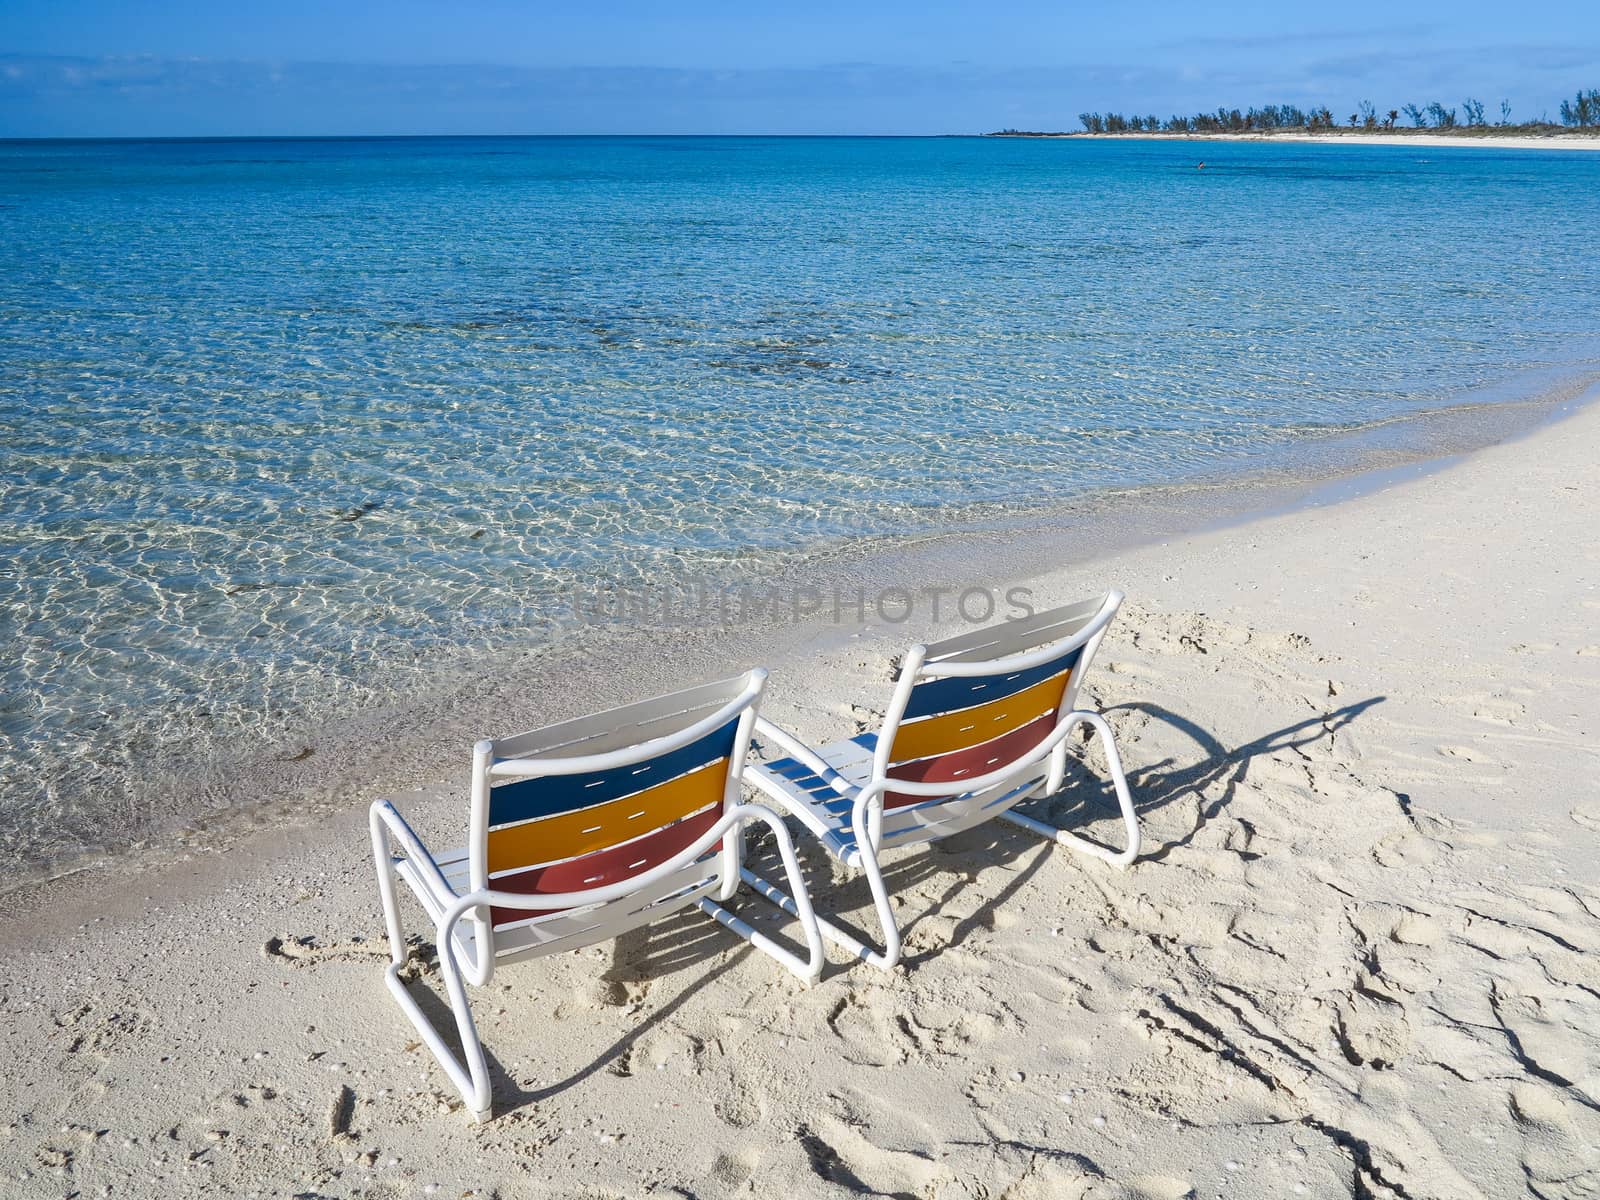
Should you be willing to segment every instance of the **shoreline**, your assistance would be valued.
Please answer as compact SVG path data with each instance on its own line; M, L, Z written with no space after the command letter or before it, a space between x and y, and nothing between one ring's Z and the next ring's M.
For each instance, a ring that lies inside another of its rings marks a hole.
M885 876L905 915L907 965L890 976L836 957L811 989L699 917L660 923L598 950L511 966L472 996L500 1095L496 1120L474 1127L384 991L384 937L360 805L331 806L324 821L70 890L63 882L49 909L3 920L0 1049L12 1059L0 1096L15 1115L0 1137L0 1175L28 1194L391 1194L839 1196L844 1171L865 1190L956 1200L982 1187L1028 1196L1424 1196L1453 1200L1526 1191L1575 1197L1599 1182L1591 1152L1600 1134L1600 862L1593 854L1599 731L1600 485L1588 465L1600 414L1592 386L1531 431L1450 460L1389 471L1371 488L1196 532L1009 575L1047 605L1119 585L1130 595L1084 687L1114 727L1144 828L1147 852L1124 873L993 825L888 861ZM929 626L781 632L750 652L774 668L765 713L814 743L874 721L887 697L893 657ZM708 639L626 673L601 656L549 688L574 712L744 666ZM423 838L440 851L460 841L466 804L453 779L396 798ZM859 926L871 909L865 887L803 853L818 904ZM1085 776L1049 810L1058 821L1106 837L1116 812ZM427 922L407 905L407 928L427 942ZM423 961L417 986L440 982Z
M1050 522L1073 527L1064 556L1114 548L1121 508L1198 510L1200 518L1271 481L1254 473L1287 460L1321 474L1362 441L1421 440L1398 423L1335 436L1346 422L1452 403L1462 388L1577 357L1600 364L1600 331L1571 297L1596 275L1578 195L1596 163L1547 157L1531 178L1511 159L1417 168L1404 154L1376 174L1267 169L1218 195L1192 165L1212 154L1107 146L1104 154L981 153L923 140L915 144L767 146L758 154L673 156L672 188L656 188L663 157L644 146L317 152L63 151L17 157L31 242L18 243L16 361L31 382L6 410L19 470L6 491L16 652L8 666L6 851L70 870L81 847L241 836L258 821L235 810L263 799L315 813L455 769L454 729L497 712L478 696L473 663L538 689L558 658L620 654L621 629L534 650L575 581L705 575L867 571L879 544L894 554L967 524L1025 539ZM372 194L404 235L393 249L350 232L375 227L362 207L328 206L342 280L401 254L438 287L383 269L348 310L303 267L296 207L260 203L270 254L248 264L234 241L207 236L262 187L345 188L352 154L385 183ZM146 172L174 219L146 229L137 273L100 275L93 248L118 228L115 183ZM55 245L96 281L84 360L51 337L77 302L31 275ZM505 201L534 229L547 199L565 214L533 260L475 236ZM797 298L763 181L780 178L794 246L814 262L827 294ZM438 205L411 178L477 177L490 182L459 194L474 216L422 237ZM572 165L615 156L632 185L557 186ZM676 219L725 193L733 228L761 234L756 259L718 222ZM96 222L85 239L52 193L56 157ZM667 258L592 233L595 213L640 230ZM203 261L208 277L239 282L218 305L183 283ZM157 319L124 289L182 299L181 321ZM982 186L905 188L937 163ZM590 249L612 265L568 280L561 265ZM979 533L971 565L982 580L1004 568ZM910 530L904 541L828 550L863 534ZM192 333L199 358L179 375L170 347ZM1014 198L1016 225L995 220L991 184ZM324 340L322 367L294 352L305 337ZM912 215L904 241L865 233ZM1129 223L1121 183L1132 186L1147 217ZM137 386L118 383L119 346L129 351ZM1413 219L1436 208L1457 213L1449 226ZM657 269L699 255L710 272ZM381 388L370 380L373 347L384 346ZM757 186L726 188L719 163ZM882 288L909 266L921 284ZM1464 190L1495 201L1454 206Z
M1320 133L1261 133L1257 132L1181 133L1097 133L1065 132L996 132L979 136L997 138L1034 139L1118 140L1163 142L1223 142L1398 146L1434 148L1464 146L1499 149L1532 149L1600 151L1600 133L1498 134L1492 132L1447 134L1427 131L1370 133L1359 131Z
M13 864L18 872L0 894L25 911L154 865L221 853L249 854L265 828L270 842L388 793L436 785L490 722L527 728L581 714L543 684L550 675L592 676L596 707L627 701L640 688L598 669L604 662L652 663L644 676L662 679L661 691L686 673L714 677L723 663L757 666L765 645L788 651L811 640L833 641L872 628L774 618L727 626L639 628L615 622L556 631L468 653L456 652L419 675L424 691L298 721L293 736L250 752L208 759L187 777L163 773L148 782L164 806L140 831L131 853L94 850L53 867ZM1538 371L1440 408L1314 437L1297 465L1255 469L1163 487L1097 490L1058 505L1008 512L941 530L862 537L788 556L756 579L793 595L813 585L835 595L870 586L967 587L1042 573L1061 562L1092 562L1172 538L1217 531L1381 488L1394 474L1437 471L1466 454L1538 431L1559 407L1588 391L1600 402L1600 372L1568 365L1547 379Z

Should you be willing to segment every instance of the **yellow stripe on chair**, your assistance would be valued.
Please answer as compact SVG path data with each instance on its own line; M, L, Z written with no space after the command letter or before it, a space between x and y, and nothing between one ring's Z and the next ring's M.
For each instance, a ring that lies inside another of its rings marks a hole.
M1070 675L1069 671L1046 679L1013 695L991 702L902 724L895 735L891 755L891 762L900 763L966 749L1003 735L1023 726L1058 707Z
M487 869L490 874L568 859L625 843L723 800L728 776L728 758L721 758L676 778L631 795L588 808L491 830L487 839Z

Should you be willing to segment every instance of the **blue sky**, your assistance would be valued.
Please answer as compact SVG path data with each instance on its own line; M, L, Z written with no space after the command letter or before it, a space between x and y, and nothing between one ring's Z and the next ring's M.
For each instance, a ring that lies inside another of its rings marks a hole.
M1225 6L1184 4L870 2L786 4L713 0L571 4L475 0L423 3L412 0L279 0L271 5L120 0L0 0L0 136L145 136L464 133L969 133L1004 127L1071 129L1084 109L1170 113L1253 103L1327 104L1343 117L1368 98L1382 109L1437 99L1453 107L1470 94L1496 115L1504 97L1522 119L1555 113L1563 96L1600 85L1600 7L1591 0L1551 0L1531 8L1477 1L1300 5L1250 0Z

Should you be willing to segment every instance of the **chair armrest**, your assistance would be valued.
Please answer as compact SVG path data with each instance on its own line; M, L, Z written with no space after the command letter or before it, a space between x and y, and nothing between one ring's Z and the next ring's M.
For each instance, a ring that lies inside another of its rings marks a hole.
M416 866L421 879L442 898L453 898L456 894L444 878L435 861L418 836L389 800L380 800L373 803L370 812L374 826L381 822L385 829Z

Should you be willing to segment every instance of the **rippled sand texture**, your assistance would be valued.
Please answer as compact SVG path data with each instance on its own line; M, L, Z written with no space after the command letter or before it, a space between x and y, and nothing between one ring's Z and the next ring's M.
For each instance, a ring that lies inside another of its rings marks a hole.
M1516 369L1592 353L1593 310L1572 300L1600 290L1592 233L1600 166L1580 156L1241 146L1209 148L1203 174L1182 146L943 141L530 139L395 142L15 145L0 148L0 643L0 842L13 858L49 859L137 832L174 759L191 775L216 757L383 697L423 689L439 667L544 636L575 582L750 573L772 555L861 535L939 528L1104 487L1135 487L1305 459L1323 432L1416 412Z

